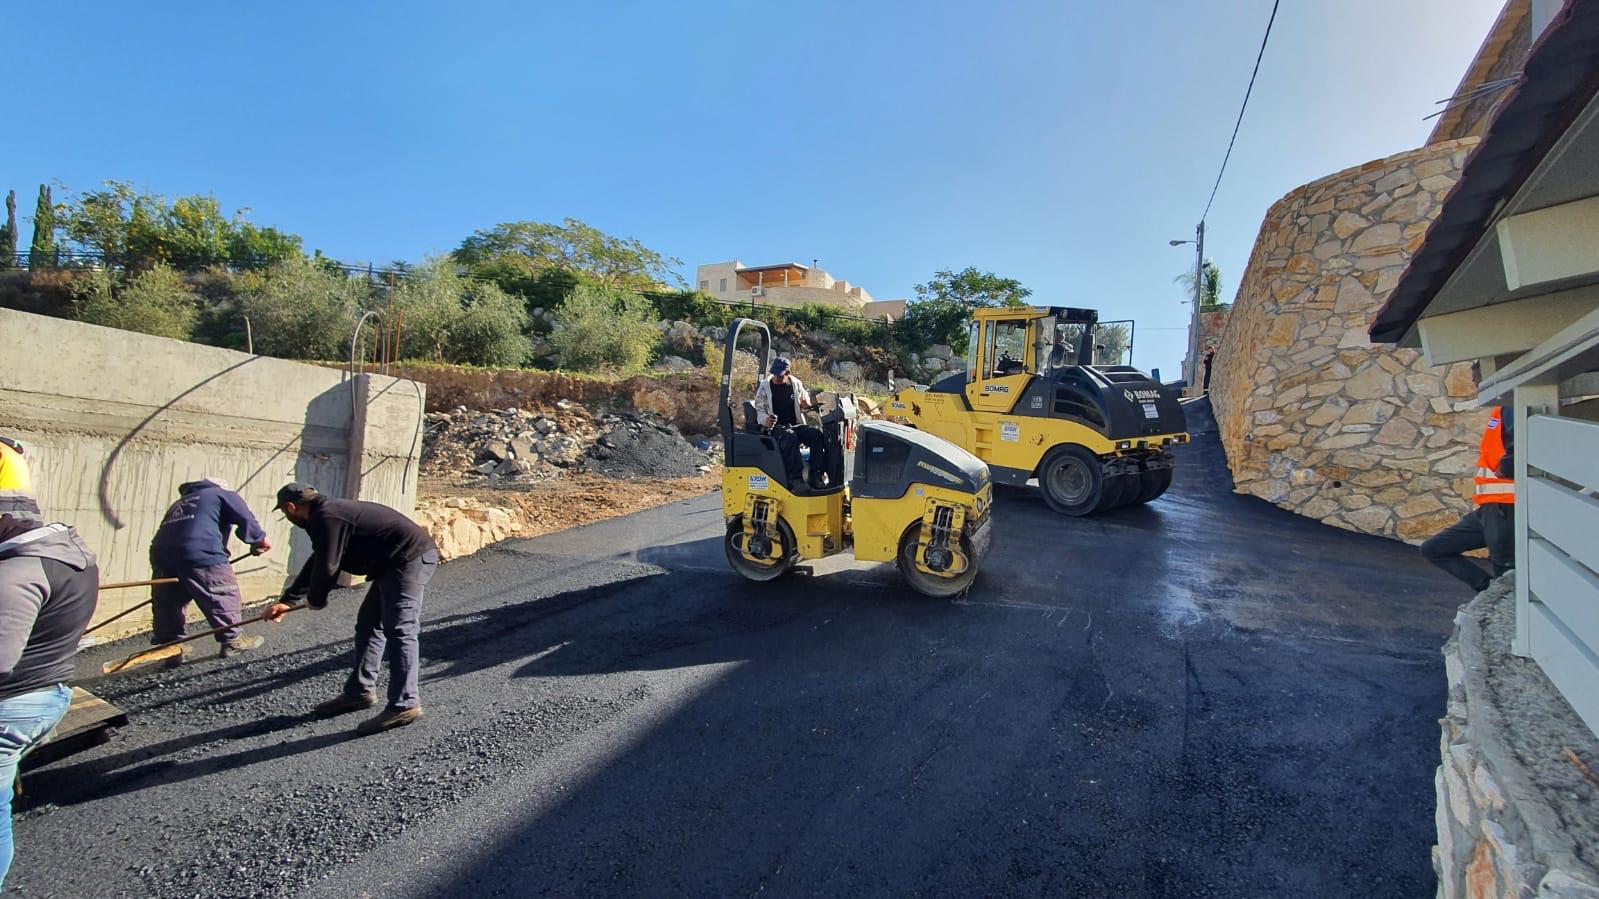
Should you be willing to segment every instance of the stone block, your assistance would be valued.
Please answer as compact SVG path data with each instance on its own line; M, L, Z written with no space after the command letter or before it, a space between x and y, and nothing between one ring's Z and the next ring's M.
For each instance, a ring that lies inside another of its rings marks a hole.
M1304 419L1306 424L1317 427L1322 427L1342 419L1349 407L1348 403L1340 397L1330 397Z
M1476 385L1473 379L1469 363L1455 363L1449 367L1444 379L1445 390L1448 396L1454 398L1470 397L1476 395Z
M1320 520L1338 511L1338 504L1330 499L1323 497L1309 500L1303 503L1299 511L1303 515L1310 518Z
M1378 432L1374 440L1380 444L1394 446L1411 446L1416 442L1419 436L1419 432L1416 426L1403 418L1396 418L1387 422Z
M1403 242L1399 224L1391 222L1384 222L1369 227L1356 236L1350 248L1352 252L1373 254L1383 249L1394 250Z
M1542 877L1538 885L1537 899L1599 899L1599 885L1580 880L1565 871L1559 869L1550 871Z
M1345 394L1354 399L1378 399L1391 395L1394 391L1394 383L1392 375L1374 363L1369 363L1349 379L1344 386Z
M1440 511L1443 507L1441 502L1435 497L1430 495L1420 495L1402 503L1395 507L1395 512L1403 519L1410 519Z
M1381 424L1386 422L1392 417L1393 411L1391 406L1381 401L1373 400L1369 400L1356 403L1350 407L1340 420L1346 426L1354 424Z
M1381 192L1392 191L1407 185L1412 185L1418 180L1416 175L1407 168L1402 168L1383 177L1374 183L1374 189Z
M1370 221L1355 213L1346 211L1339 214L1332 224L1333 233L1337 236L1340 241L1348 238L1352 235L1371 225Z
M1380 461L1378 457L1365 453L1346 450L1330 453L1330 461L1335 465L1355 471L1365 471L1376 467Z
M1343 509L1355 511L1361 510L1369 507L1373 504L1370 497L1363 493L1348 493L1340 498L1340 504Z
M1345 512L1343 517L1357 530L1367 533L1376 534L1386 533L1391 519L1391 514L1388 509L1376 506L1371 506L1366 508Z
M1453 188L1456 179L1447 175L1435 175L1420 180L1419 185L1422 190L1441 195Z
M1335 297L1334 311L1341 314L1366 311L1374 307L1375 299L1369 290L1355 278L1345 277L1339 283Z
M1366 433L1356 432L1347 434L1341 433L1318 441L1317 445L1322 448L1331 450L1338 449L1345 449L1364 445L1370 441L1370 435Z

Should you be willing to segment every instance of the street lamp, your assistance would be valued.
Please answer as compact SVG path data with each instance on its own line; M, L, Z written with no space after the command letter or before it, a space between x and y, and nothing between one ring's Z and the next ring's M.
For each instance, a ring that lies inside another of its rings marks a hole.
M1204 275L1204 255L1203 251L1205 226L1203 220L1196 226L1196 237L1192 240L1170 240L1168 245L1173 247L1193 243L1196 247L1196 264L1187 356L1184 362L1184 371L1187 384L1186 392L1191 396L1198 395L1199 385L1196 379L1199 350L1199 327Z

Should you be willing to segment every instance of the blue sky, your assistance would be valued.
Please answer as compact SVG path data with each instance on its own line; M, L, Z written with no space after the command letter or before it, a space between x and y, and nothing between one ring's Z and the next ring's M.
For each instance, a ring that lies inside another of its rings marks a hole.
M749 264L812 260L884 298L906 296L935 270L973 265L1022 279L1040 302L1097 306L1105 317L1139 321L1135 364L1174 375L1188 312L1171 277L1193 263L1190 248L1168 248L1167 239L1190 237L1216 175L1271 2L824 2L820 3L273 3L74 4L70 28L48 4L24 4L10 12L7 66L29 122L0 143L0 168L26 214L41 180L81 190L113 177L162 194L208 193L343 260L413 259L449 250L474 229L509 220L578 218L682 258L685 279L697 263L739 258ZM1301 182L1422 143L1434 101L1450 94L1501 4L1496 0L1284 0L1227 176L1208 220L1207 246L1232 294L1267 206Z

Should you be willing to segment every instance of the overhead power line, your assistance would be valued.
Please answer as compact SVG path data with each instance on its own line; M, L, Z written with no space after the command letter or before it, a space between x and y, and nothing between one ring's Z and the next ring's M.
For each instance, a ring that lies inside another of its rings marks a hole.
M1237 136L1267 44L1275 18L1280 0L1274 0L1273 5L1257 57L1225 155L1211 194L1200 220L1205 221L1218 190Z

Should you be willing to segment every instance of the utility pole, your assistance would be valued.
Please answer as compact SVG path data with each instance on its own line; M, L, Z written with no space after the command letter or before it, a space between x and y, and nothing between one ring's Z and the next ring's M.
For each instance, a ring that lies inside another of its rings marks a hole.
M1194 295L1192 303L1187 365L1187 392L1189 396L1198 396L1202 388L1201 377L1199 370L1200 348L1200 314L1203 294L1204 276L1204 223L1202 219L1196 227L1196 268L1194 282Z

